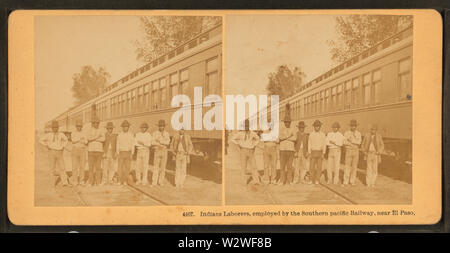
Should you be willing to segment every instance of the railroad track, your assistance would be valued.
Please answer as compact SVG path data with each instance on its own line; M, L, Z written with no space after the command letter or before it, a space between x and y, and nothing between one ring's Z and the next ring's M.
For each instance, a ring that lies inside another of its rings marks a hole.
M133 185L128 184L127 187L132 190L136 192L138 192L143 195L149 198L153 201L156 202L161 205L169 205L168 203L160 199L137 187Z
M340 198L344 201L348 203L348 204L357 205L358 203L354 201L345 195L335 190L331 187L326 184L321 183L317 184L322 187L324 189L331 192ZM276 205L278 205L283 204L283 203L277 200L277 199L272 192L271 192L269 187L265 185L263 185L263 191L271 202L271 204Z

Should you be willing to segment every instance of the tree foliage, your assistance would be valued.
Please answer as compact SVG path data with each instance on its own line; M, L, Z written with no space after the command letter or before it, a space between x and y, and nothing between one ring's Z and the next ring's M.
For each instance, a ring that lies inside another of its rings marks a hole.
M102 92L103 88L105 88L110 77L110 75L102 66L97 69L89 65L81 67L80 73L76 73L72 76L73 82L72 90L73 94L76 99L76 104L80 104L98 95Z
M145 62L149 62L155 59L161 55L173 49L202 32L212 27L221 23L221 17L205 16L144 16L140 18L143 35L141 39L134 42L136 50L135 50L137 59Z
M269 73L268 77L269 81L266 88L268 95L279 95L280 100L281 100L292 95L300 88L304 81L306 77L305 73L301 69L300 67L295 67L291 70L287 65L281 65L277 67L276 71Z
M336 29L338 36L337 40L328 41L332 58L335 62L340 63L349 59L361 52L371 47L377 43L395 34L411 25L412 25L412 16L384 15L350 15L346 16L339 16L335 18L336 25Z

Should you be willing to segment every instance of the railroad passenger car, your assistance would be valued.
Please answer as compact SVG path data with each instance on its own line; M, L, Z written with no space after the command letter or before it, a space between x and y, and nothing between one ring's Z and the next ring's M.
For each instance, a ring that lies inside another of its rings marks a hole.
M318 118L323 124L322 129L325 133L331 131L331 124L336 121L340 123L342 132L348 130L350 119L356 119L359 124L358 130L363 134L368 132L371 124L377 124L379 132L384 138L387 154L382 158L383 162L380 169L393 176L411 182L412 146L412 60L413 45L412 26L393 36L364 51L347 61L330 70L304 85L292 96L279 102L280 114L279 119L283 119L286 113L286 104L294 125L300 120L305 121L308 131L312 131L312 123Z
M180 108L172 108L170 104L172 97L178 94L185 94L194 102L193 96L194 87L203 87L203 98L210 94L222 95L222 25L218 26L204 32L129 74L105 88L101 94L82 104L69 109L54 119L58 121L62 131L74 131L76 121L80 120L84 122L85 127L89 127L91 119L96 114L101 120L100 128L104 127L108 121L112 121L116 127L115 132L120 131L120 123L126 119L131 123L130 131L135 132L139 131L140 124L144 121L148 123L150 132L156 131L158 120L164 119L166 123L166 129L172 137L174 131L170 125L172 113ZM207 155L206 157L217 162L221 160L221 147L222 134L220 130L206 131L189 130L195 148ZM45 125L48 131L51 121ZM203 108L204 112L211 108ZM218 106L222 101L217 101Z

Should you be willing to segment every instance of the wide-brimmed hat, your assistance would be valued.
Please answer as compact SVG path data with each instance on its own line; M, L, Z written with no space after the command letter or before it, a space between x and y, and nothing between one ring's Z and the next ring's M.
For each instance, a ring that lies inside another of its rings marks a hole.
M76 123L77 128L79 126L83 126L83 124L81 120L77 120Z
M379 127L375 124L372 124L370 128L372 130L377 130L378 128Z
M305 128L306 125L305 125L304 121L300 121L299 123L298 121L297 127L300 128Z
M94 123L99 123L100 121L100 119L96 116L94 117L93 117L91 122Z
M51 127L54 128L60 127L59 126L59 125L58 121L52 121Z
M108 122L106 126L107 130L109 128L114 128L114 126L112 122Z
M145 122L143 122L140 126L140 128L148 128L149 127L147 123Z
M322 124L323 123L318 120L315 120L313 124L313 126L321 126Z
M165 127L165 121L163 120L159 120L157 126L161 127Z
M334 122L332 125L332 128L340 128L340 124L338 122Z
M121 125L121 127L129 127L130 125L130 123L126 120L124 120Z
M350 122L350 126L357 126L358 124L356 120L352 119Z

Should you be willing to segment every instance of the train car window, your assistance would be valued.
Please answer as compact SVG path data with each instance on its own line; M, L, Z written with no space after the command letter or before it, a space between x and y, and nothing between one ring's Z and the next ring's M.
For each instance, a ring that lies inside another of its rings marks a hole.
M178 73L176 72L170 75L170 95L172 98L177 95L178 95Z
M151 101L152 105L151 108L153 109L157 109L158 105L158 94L159 84L157 80L156 80L152 82L152 96Z
M148 110L149 106L149 84L145 84L143 87L143 100L142 104L143 110Z
M331 101L330 110L333 111L334 111L337 105L336 100L336 87L337 86L331 88Z
M131 91L128 91L127 93L126 108L126 114L129 114L131 110L130 111L131 105Z
M352 85L350 80L349 80L345 82L345 99L344 97L345 102L344 109L349 109L351 105L351 95Z
M181 93L187 95L188 90L189 74L189 70L187 69L185 69L180 71L180 89Z
M325 91L324 106L324 112L328 112L329 110L329 89L326 89Z
M169 51L168 58L171 59L174 57L175 57L175 51L171 51L170 53Z
M143 86L139 86L138 88L138 92L137 107L137 111L141 111L143 108Z
M371 82L371 78L369 73L363 75L363 87L364 93L363 91L364 99L364 105L370 105L371 99L371 85L370 87Z
M213 94L221 94L220 90L220 86L218 74L218 59L216 56L215 58L209 59L206 63L206 94L210 95Z
M400 100L408 100L410 99L412 94L411 75L411 63L410 58L407 58L400 61L399 62L398 69L399 67L398 78L399 90L400 96Z
M373 100L375 104L379 104L381 101L381 72L379 69L372 72L372 76L373 92Z
M326 92L322 91L320 93L320 98L319 109L319 113L323 113L324 109L324 93Z
M342 84L339 84L337 87L337 99L336 97L337 103L337 108L340 109L342 108L343 100L343 91Z
M352 103L353 107L357 107L359 104L359 78L354 78L352 81Z
M160 80L160 91L161 99L160 108L164 108L166 106L167 96L166 77L165 79L165 77L161 79Z
M133 89L131 92L131 111L129 112L134 113L136 110L136 89Z

